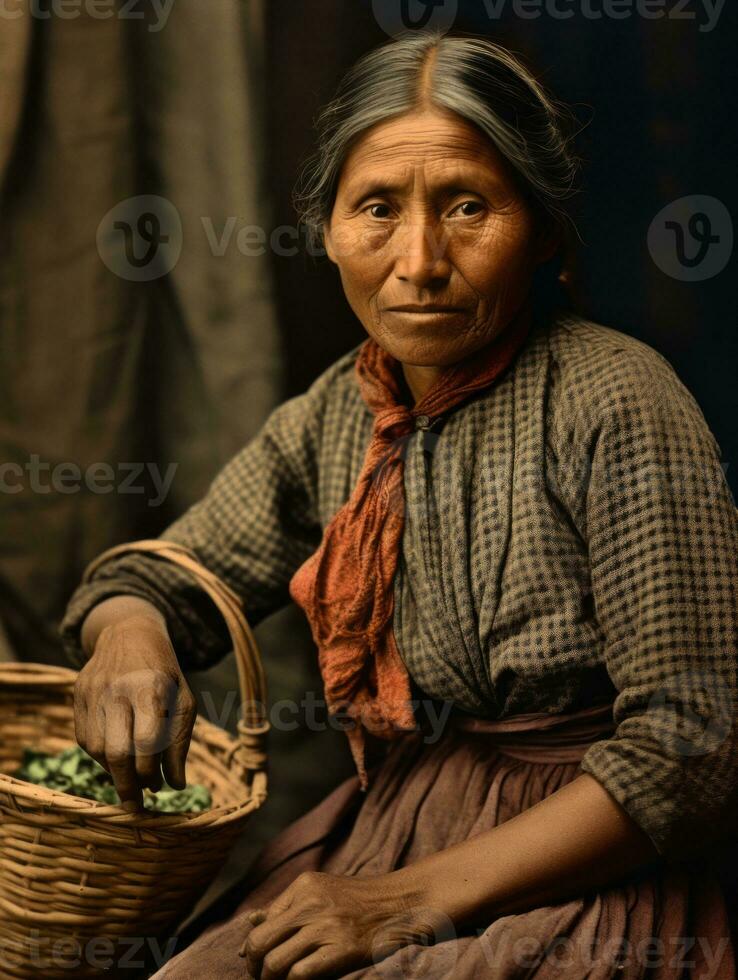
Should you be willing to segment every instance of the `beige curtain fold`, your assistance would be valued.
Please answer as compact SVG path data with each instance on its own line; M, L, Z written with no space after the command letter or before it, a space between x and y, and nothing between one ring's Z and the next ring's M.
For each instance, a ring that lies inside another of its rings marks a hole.
M76 17L36 16L28 3L0 22L0 478L0 619L19 658L63 663L55 627L85 563L108 545L147 533L155 534L200 495L217 470L256 430L281 395L281 355L274 310L270 255L243 255L235 234L243 224L269 227L271 211L263 165L260 3L228 0L174 0L157 21L133 19L94 16L95 5L79 3ZM122 267L105 265L98 246L101 222L121 202L144 195L163 197L181 224L180 259L167 275L136 281ZM235 230L226 249L212 248L213 228L221 243L230 218Z

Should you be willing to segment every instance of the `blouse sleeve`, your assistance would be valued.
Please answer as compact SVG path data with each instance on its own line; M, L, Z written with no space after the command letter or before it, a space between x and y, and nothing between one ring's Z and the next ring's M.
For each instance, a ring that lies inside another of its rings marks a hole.
M291 576L318 546L321 532L316 512L317 454L323 384L316 383L308 392L287 401L273 411L257 435L219 472L205 496L165 530L160 537L184 545L196 555L200 562L226 582L242 599L251 626L289 601L288 587ZM214 605L186 573L177 566L141 553L132 553L103 562L90 582L79 586L71 597L60 630L69 660L77 667L85 663L78 636L86 615L95 604L110 596L122 594L144 597L164 613L177 654L183 666L196 669L208 667L230 650L227 632Z
M598 780L648 834L660 854L671 859L689 856L721 834L735 833L738 743L735 725L738 677L738 514L722 468L719 448L697 404L666 360L657 355L652 360L630 353L606 380L590 445L585 518L595 612L603 632L606 667L618 692L614 705L615 733L589 747L580 767Z

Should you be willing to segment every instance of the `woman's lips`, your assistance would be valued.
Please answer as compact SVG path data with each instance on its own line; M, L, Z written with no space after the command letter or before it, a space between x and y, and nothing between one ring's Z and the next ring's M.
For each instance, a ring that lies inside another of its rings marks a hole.
M463 308L455 306L451 304L400 304L386 308L392 311L413 312L434 312L461 311Z
M468 312L463 308L437 305L419 306L409 306L386 307L385 312L422 319L427 318L439 318L456 316Z

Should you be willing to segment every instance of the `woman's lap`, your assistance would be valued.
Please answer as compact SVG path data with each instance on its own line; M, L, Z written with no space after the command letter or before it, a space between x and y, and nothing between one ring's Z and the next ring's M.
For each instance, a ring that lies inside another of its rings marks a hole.
M578 763L536 764L501 756L483 736L457 735L430 746L414 735L394 744L385 761L376 769L367 795L361 794L355 776L343 783L314 809L279 834L262 852L243 882L242 899L226 918L208 926L203 933L155 974L156 980L196 980L213 975L222 980L245 976L244 961L237 953L251 926L244 920L248 910L269 903L304 870L319 870L334 874L365 875L387 873L506 821L573 779L579 772ZM456 934L451 926L431 946L409 945L385 960L346 974L345 978L478 977L595 980L605 977L719 980L736 980L734 955L723 892L715 874L665 866L615 886L569 901L499 918L486 925Z

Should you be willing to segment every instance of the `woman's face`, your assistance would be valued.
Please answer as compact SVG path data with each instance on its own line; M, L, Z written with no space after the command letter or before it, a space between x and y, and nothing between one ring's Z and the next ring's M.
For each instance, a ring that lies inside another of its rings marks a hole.
M532 209L520 192L507 164L487 138L474 126L452 112L422 108L377 125L360 136L349 151L341 171L330 221L324 226L326 248L330 259L337 264L347 299L370 336L399 361L409 365L448 366L481 349L501 333L526 300L535 266L552 255L557 245L550 234L539 233Z

